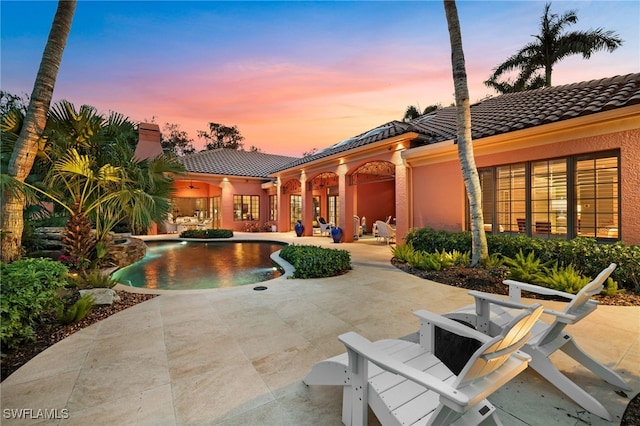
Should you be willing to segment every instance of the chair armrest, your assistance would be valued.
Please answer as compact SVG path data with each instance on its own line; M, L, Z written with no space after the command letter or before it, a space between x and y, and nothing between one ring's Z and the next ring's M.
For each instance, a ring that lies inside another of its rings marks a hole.
M474 339L484 343L491 339L491 337L459 322L425 310L420 310L413 313L413 314L421 320L421 322L426 321L432 325L461 336Z
M562 297L571 300L575 298L575 295L560 291L532 284L519 282L514 280L504 280L503 283L509 286L509 295L511 300L514 300L514 295L516 300L520 300L520 290L523 290L538 294Z
M524 309L528 309L532 306L525 304L510 299L506 299L496 296L492 294L473 290L467 293L472 296L477 300L486 300L487 302L510 308Z
M476 299L476 303L485 301L489 303L511 308L522 309L529 309L531 306L509 299L505 299L486 293L478 291L471 291L468 294L472 295ZM546 314L552 315L560 319L566 320L562 322L575 323L580 318L576 315L568 314L564 312L546 308L542 311Z
M353 351L384 370L400 375L437 393L459 406L467 406L470 400L466 395L455 388L432 375L407 365L393 358L382 351L366 338L354 332L349 332L338 336L339 340L346 346L348 350Z

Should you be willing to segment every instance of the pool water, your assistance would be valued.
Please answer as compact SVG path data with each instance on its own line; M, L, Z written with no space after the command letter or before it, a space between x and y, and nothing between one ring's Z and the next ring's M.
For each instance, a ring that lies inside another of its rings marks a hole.
M272 242L182 242L147 242L147 252L145 258L114 273L113 277L124 285L153 289L169 289L178 290L220 288L252 284L272 279L282 275L282 270L269 258L272 253L281 249L285 245Z

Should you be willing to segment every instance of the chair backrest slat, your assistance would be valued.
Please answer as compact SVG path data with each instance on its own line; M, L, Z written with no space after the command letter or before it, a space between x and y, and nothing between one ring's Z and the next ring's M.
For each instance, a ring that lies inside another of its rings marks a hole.
M596 278L582 288L567 305L563 312L570 315L575 315L579 317L583 317L595 309L596 305L594 301L592 306L587 304L592 296L600 293L607 279L616 267L616 263L612 263L606 268L600 272ZM565 320L556 319L547 329L544 335L540 336L537 344L540 346L556 339L563 331L567 324Z
M486 376L494 371L504 364L511 355L525 344L529 338L531 329L535 323L539 318L543 311L543 306L539 304L535 304L518 316L507 325L500 334L484 344L474 353L460 373L456 381L455 386L460 386Z

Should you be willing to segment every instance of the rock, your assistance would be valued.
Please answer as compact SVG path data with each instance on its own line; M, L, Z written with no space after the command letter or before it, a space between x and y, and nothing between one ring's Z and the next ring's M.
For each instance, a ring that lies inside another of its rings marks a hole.
M94 304L99 305L110 305L116 302L120 302L120 297L114 290L106 288L97 288L95 289L87 289L79 291L81 296L84 296L85 294L89 294L93 295L94 299Z

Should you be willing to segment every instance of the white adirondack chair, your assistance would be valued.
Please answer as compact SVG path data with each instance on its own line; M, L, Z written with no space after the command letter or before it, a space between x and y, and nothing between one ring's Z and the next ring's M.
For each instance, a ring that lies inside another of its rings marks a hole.
M457 322L424 310L414 313L421 321L419 342L397 339L372 342L354 332L338 336L347 348L347 353L316 364L304 380L307 385L343 385L343 401L342 420L345 425L366 425L369 405L383 425L479 424L489 417L500 424L494 407L486 398L526 368L531 357L517 350L530 338L530 330L542 312L542 306L537 303L517 317L499 336L492 338ZM435 338L436 327L478 341L482 344L466 363L457 376L436 356Z
M489 294L473 291L469 293L475 297L475 304L444 315L447 317L467 323L490 336L500 333L502 329L519 311L522 290L550 296L559 296L570 300L563 312L545 309L545 313L555 316L555 320L550 324L539 320L532 329L533 336L522 350L533 357L529 365L574 401L585 409L609 421L613 419L608 410L597 400L559 371L548 358L557 350L561 350L610 384L626 390L631 390L628 384L614 371L596 360L581 349L570 334L563 331L566 326L577 322L596 309L598 302L589 298L601 291L608 276L612 273L616 266L612 263L578 293L574 295L535 285L509 280L503 282L509 286L509 300Z

